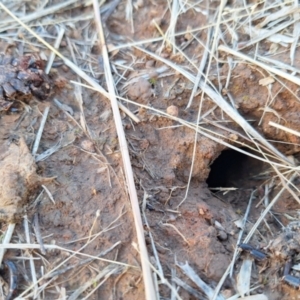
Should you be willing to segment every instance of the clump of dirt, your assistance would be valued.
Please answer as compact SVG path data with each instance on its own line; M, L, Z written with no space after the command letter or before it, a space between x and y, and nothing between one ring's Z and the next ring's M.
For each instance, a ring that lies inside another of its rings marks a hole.
M0 111L8 110L16 100L28 102L33 96L41 100L45 100L50 96L51 88L49 77L44 71L44 63L38 54L29 54L18 57L14 57L10 55L0 54Z
M13 222L18 220L24 212L24 208L33 192L36 188L43 180L36 172L37 168L35 161L26 144L24 138L18 138L18 140L13 142L7 141L0 146L0 157L1 161L0 168L1 179L0 184L0 221Z

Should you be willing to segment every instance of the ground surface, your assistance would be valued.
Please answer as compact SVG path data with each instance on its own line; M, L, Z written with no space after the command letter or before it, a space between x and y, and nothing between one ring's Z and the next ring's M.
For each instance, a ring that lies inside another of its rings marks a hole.
M231 262L240 231L235 222L244 216L251 193L256 190L245 229L245 237L268 204L262 200L266 184L270 186L270 202L282 187L270 165L230 150L228 146L210 138L207 134L246 151L248 145L255 149L253 140L205 94L202 102L200 127L206 135L200 133L195 144L195 129L162 114L166 112L192 124L196 123L201 96L200 89L187 109L193 85L186 77L171 68L158 72L165 64L137 47L145 49L186 69L196 77L208 35L205 25L214 23L213 18L219 5L218 1L178 1L187 11L181 11L176 22L175 32L183 32L174 39L177 49L162 41L160 32L166 32L170 25L171 9L167 1L133 1L132 18L126 16L130 1L110 1L109 5L118 4L107 18L103 15L105 31L117 93L135 103L122 102L141 120L138 124L121 111L122 120L128 144L140 206L146 201L144 221L145 237L151 261L157 269L156 249L164 276L171 283L175 276L201 292L178 266L187 262L206 283L214 289ZM4 235L9 220L13 219L17 224L11 243L37 243L33 216L38 217L43 244L56 245L85 254L70 258L71 252L57 249L47 251L44 256L39 250L9 250L4 257L16 263L19 274L18 294L30 295L39 294L39 299L64 299L87 282L93 282L88 289L79 294L78 299L145 299L139 254L133 246L137 241L114 120L109 100L98 93L71 83L81 79L57 57L52 67L53 92L46 102L33 99L28 107L2 113L0 119L0 157L3 162L9 145L20 146L23 139L31 152L45 107L49 106L50 110L35 159L36 163L30 170L48 181L26 184L15 181L15 190L26 189L15 216L1 203L4 216L1 228ZM265 70L219 51L219 61L212 60L208 78L228 103L234 106L249 123L285 155L297 156L300 144L299 137L270 126L270 120L296 130L300 127L298 85L280 77L275 78L275 82L265 86L258 82L269 75ZM75 2L50 14L27 21L31 28L53 45L57 35L57 24L66 29L58 50L106 89L101 52L96 42L97 36L92 7ZM299 205L286 189L252 238L250 244L262 249L281 233L283 226L299 218ZM271 299L298 299L297 292L282 281L282 269L286 259L274 258L255 264L250 285L257 287L253 294L263 293ZM13 48L15 56L34 51L47 58L52 53L23 29L17 35L19 25L2 21L0 27L2 38L2 51ZM252 57L258 53L291 66L289 47L264 40L240 51ZM41 2L7 4L17 16L45 10ZM224 282L221 291L227 299L236 293L237 276L243 259L239 258L234 268L233 277ZM246 18L239 17L245 10L239 1L230 1L224 12L224 21L230 15L246 22ZM61 269L73 265L73 270L55 276L41 277L62 263ZM203 293L201 298L182 287L177 292L182 299L206 299ZM29 288L34 281L28 259L34 257L37 280L42 279L33 290ZM220 27L224 38L217 43L231 45L230 31L223 23ZM239 33L239 44L251 40L245 30L227 21ZM2 176L6 176L0 185L0 192L14 183L12 175L3 171ZM94 279L109 264L115 268L111 275L99 280ZM170 289L165 285L159 285L160 299L171 299ZM41 159L38 155L59 144L53 154ZM226 193L208 189L212 187L238 188ZM296 49L293 67L300 67L300 52ZM24 222L28 217L30 241L25 237ZM89 256L100 256L87 264L77 265ZM295 250L291 254L296 265L299 252ZM56 6L60 1L49 1L45 7ZM54 98L65 105L63 110L57 106ZM265 19L267 14L255 20L252 25ZM287 35L292 34L293 27L286 27ZM129 45L133 41L146 41L138 45ZM239 13L230 11L235 6L240 8ZM2 10L1 19L9 18ZM225 159L218 162L221 152ZM198 28L191 33L186 31ZM295 186L300 185L296 178Z

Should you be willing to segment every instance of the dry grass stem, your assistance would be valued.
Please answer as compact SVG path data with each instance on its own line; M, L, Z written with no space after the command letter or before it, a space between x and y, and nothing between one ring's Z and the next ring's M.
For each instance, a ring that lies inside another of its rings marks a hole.
M260 67L265 70L288 80L300 86L300 79L297 77L272 67L256 60L238 51L231 49L230 48L223 45L220 45L218 48L219 51L223 51L235 56L241 59L249 62Z
M54 44L54 48L57 49L59 48L61 41L65 32L65 29L63 27L59 27L59 30L57 38ZM52 51L48 60L47 65L45 69L45 73L48 74L49 74L51 68L55 58L55 53L53 52Z
M55 206L55 204L56 204L54 199L51 193L47 187L45 185L41 185L44 190L49 198Z
M83 260L74 265L73 264L60 270L55 271L51 273L46 276L43 277L45 278L51 278L62 275L63 274L70 270L77 268L80 266L85 265L95 260L93 259L95 258L90 258ZM109 248L103 251L96 256L98 257L103 256L105 255L121 244L121 241L119 241L117 242Z
M187 245L190 245L188 241L183 234L179 231L177 227L172 224L167 223L163 223L160 225L173 228L180 236L185 242Z
M245 297L245 295L249 295L250 291L251 269L252 271L252 259L244 259L241 266L240 271L237 277L237 289L241 297Z
M190 266L187 262L184 264L185 265L176 263L179 268L184 272L187 277L191 280L204 292L206 296L210 299L213 297L213 293L214 293L213 289L202 280L195 272ZM225 298L221 295L219 295L215 298L218 300L225 300Z
M267 38L271 37L276 33L288 27L300 19L298 18L299 19L294 19L290 21L285 22L270 30L260 30L260 31L255 38L243 44L239 47L240 50L246 48L259 42ZM252 30L254 29L253 27Z
M70 8L74 8L73 4L77 3L76 7L77 6L82 5L76 0L68 0L70 1L65 1L65 2L54 5L42 10L34 12L35 13L25 15L19 19L23 22L29 22L37 19L47 15L52 14L58 11L63 11L63 9L68 7ZM7 23L12 23L12 20L5 20L0 23L7 25ZM12 26L8 26L8 27L1 28L1 31L5 31L9 28L12 28ZM91 1L88 1L84 6L91 5Z
M39 218L38 213L35 213L34 216L33 228L36 236L37 242L39 243L41 252L44 255L46 255L46 252L42 238L40 230L39 222Z
M151 241L151 244L154 255L156 261L156 265L160 274L160 278L162 278L162 282L164 285L164 274L163 270L159 257L155 244L148 221L147 219L145 209L146 211L146 207L148 196L144 188L144 194L143 201L142 210L144 221L148 229L148 233ZM157 299L159 299L158 297Z
M199 86L200 81L205 67L207 62L207 58L209 53L209 47L211 40L212 27L207 30L207 38L205 50L202 57L198 70L197 77L196 75L194 86L188 103L186 108L189 108L191 105L194 97L196 93Z
M95 13L95 18L100 42L102 46L102 51L104 66L105 76L109 92L109 96L112 108L121 151L128 188L136 230L139 247L141 255L141 260L143 273L143 277L145 289L145 298L148 300L155 300L156 298L151 272L149 265L149 260L145 241L144 232L135 185L134 180L127 142L125 136L121 118L117 103L113 78L111 72L109 59L102 27L101 19L96 0L93 1Z
M159 276L162 282L164 282L165 285L169 287L169 288L176 296L178 300L183 300L179 295L177 291L169 282L166 278L162 278L160 277L162 274L158 272L154 266L149 262L149 266L154 273ZM139 252L139 250L136 243L133 242L132 245L137 252Z
M33 146L32 153L33 156L37 156L36 155L39 145L44 128L48 115L50 108L48 105L45 109L43 114L42 117L39 129L37 133L35 141Z
M34 298L36 299L38 294L38 290L37 292L38 287L37 282L37 277L34 262L32 254L28 254L29 256L29 260L31 273L31 277L33 285L33 290ZM29 245L30 243L30 236L28 220L27 215L25 215L24 218L24 225L26 241Z
M4 238L2 242L3 245L10 243L15 227L16 224L12 223L11 223L7 225L9 226L8 227L5 234ZM3 258L6 251L6 249L5 247L1 247L0 250L0 267L2 264Z
M180 279L181 278L176 277L172 278L172 282L176 283L178 285L187 291L197 299L205 299L203 295L200 292L193 288L185 282Z
M275 123L271 121L270 120L269 125L282 130L286 132L290 133L299 137L300 137L300 132L297 131L282 125Z
M118 273L122 271L123 267L118 266L118 267L112 265L108 265L110 266L105 267L96 277L91 279L76 290L69 296L68 300L74 300L78 299L79 296L91 286L96 283L101 279L104 277L104 279L101 283L101 284L106 280L112 275ZM87 299L85 296L84 298L80 298L83 299ZM97 285L97 289L99 286L101 285Z
M230 273L230 277L234 276L233 275L234 267L235 262L238 257L239 252L238 247L238 246L241 242L243 234L244 234L246 222L247 222L250 211L256 190L253 190L251 194L247 207L246 211L242 220L241 225L240 231L238 237L236 244L235 250L233 256L230 266L231 266Z

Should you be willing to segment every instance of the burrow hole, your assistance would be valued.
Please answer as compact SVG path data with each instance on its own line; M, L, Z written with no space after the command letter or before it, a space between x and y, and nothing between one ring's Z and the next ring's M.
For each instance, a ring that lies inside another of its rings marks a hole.
M229 149L225 149L221 153L214 161L211 165L211 170L209 175L206 181L209 188L216 188L223 187L227 188L231 187L242 188L248 188L252 187L256 185L261 174L263 174L266 169L266 165L261 161L242 153L235 150ZM245 151L248 152L247 148L240 148Z

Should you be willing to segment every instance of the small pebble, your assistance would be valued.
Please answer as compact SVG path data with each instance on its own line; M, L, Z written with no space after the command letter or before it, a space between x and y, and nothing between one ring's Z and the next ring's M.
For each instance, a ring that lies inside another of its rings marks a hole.
M174 105L172 105L168 107L166 111L166 112L172 116L177 117L179 113L178 107Z
M65 65L61 65L63 66L61 67L64 72L68 72L69 71L69 67Z
M225 232L221 230L218 232L218 238L222 241L223 241L227 240L228 236L227 236L226 232Z
M233 291L229 289L226 289L221 292L222 294L226 299L229 298L234 295L234 292Z
M67 45L67 41L66 40L62 40L60 44L60 47L66 47Z
M150 60L148 61L147 61L145 65L147 69L148 68L152 68L154 65L155 61L154 60Z
M95 150L93 142L89 140L83 140L81 143L81 145L82 149L83 149L89 152L95 152Z

